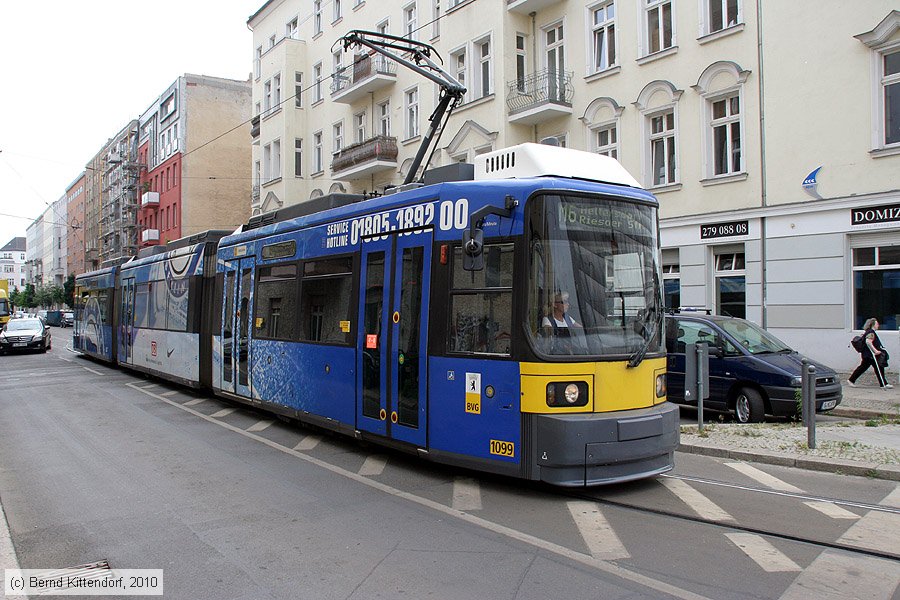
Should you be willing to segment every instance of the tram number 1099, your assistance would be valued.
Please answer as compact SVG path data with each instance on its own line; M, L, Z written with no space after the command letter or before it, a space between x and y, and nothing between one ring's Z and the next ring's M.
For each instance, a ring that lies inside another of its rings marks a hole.
M512 442L496 440L491 439L490 442L490 454L509 457L515 457L515 444Z

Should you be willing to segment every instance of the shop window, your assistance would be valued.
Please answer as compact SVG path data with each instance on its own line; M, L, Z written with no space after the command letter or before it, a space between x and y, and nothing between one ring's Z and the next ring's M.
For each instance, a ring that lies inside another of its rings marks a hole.
M663 251L663 274L664 304L666 309L673 310L677 309L681 306L680 295L680 267L679 263L678 250Z
M745 257L743 252L722 252L715 255L715 288L717 313L722 315L742 318L746 318L746 294Z
M873 317L878 318L882 329L896 330L900 324L900 246L876 246L853 249L853 291L854 329L861 329L866 319Z

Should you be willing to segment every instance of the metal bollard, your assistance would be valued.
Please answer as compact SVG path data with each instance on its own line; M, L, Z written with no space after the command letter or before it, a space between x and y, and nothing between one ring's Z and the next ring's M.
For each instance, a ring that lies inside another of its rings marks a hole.
M801 363L801 404L800 406L801 418L803 426L808 426L808 417L807 400L809 393L808 388L807 369L809 362L807 358L802 358Z
M805 376L808 380L807 385L808 394L807 407L808 416L807 423L807 428L808 448L812 449L816 449L816 369L814 365L808 365Z

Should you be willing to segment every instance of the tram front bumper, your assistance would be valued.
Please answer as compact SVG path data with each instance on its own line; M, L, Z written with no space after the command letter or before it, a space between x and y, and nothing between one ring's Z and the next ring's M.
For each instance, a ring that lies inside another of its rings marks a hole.
M606 413L572 414L538 414L533 416L533 478L555 485L571 487L617 483L657 475L671 470L674 465L674 452L679 444L679 414L677 406L666 402L648 408Z

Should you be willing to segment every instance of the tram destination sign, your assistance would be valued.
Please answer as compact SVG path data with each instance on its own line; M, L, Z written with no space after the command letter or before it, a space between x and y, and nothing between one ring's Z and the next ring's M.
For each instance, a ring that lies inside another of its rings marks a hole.
M851 209L851 225L863 225L900 222L900 204L892 204L873 207L857 208Z
M748 220L738 221L700 225L700 239L711 239L736 236L744 236L749 233Z

